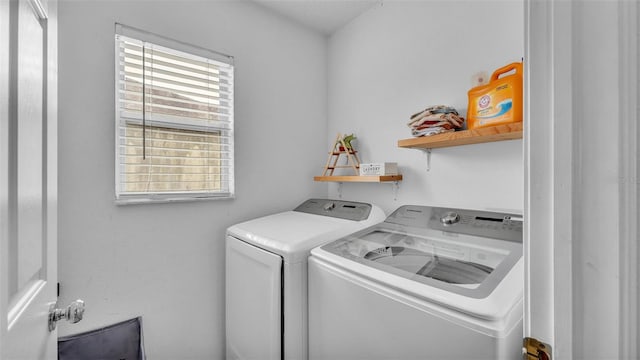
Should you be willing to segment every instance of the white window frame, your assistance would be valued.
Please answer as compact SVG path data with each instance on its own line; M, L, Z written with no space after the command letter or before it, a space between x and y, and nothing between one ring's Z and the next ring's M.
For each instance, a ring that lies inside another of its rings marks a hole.
M123 205L129 204L152 203L222 199L231 199L235 198L234 163L234 87L233 79L234 65L232 56L220 53L120 24L116 24L115 29L115 123L115 186L116 204ZM146 192L128 193L123 191L121 179L123 166L120 162L120 152L121 146L119 138L122 130L121 122L123 118L127 123L142 125L143 121L133 116L127 116L127 112L122 109L120 103L119 87L121 82L119 61L120 49L118 37L123 37L144 43L151 43L158 46L190 54L226 64L231 67L231 93L228 103L228 120L218 122L209 120L206 127L199 123L190 119L177 119L154 114L154 120L145 119L145 126L152 127L156 126L187 130L220 132L227 141L224 145L228 154L224 160L227 164L226 181L226 191L186 191L164 192Z

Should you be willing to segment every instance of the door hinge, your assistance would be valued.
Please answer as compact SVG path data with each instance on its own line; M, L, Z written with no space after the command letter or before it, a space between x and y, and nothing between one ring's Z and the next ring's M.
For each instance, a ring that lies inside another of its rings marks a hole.
M550 345L543 343L536 339L527 337L523 339L523 360L551 360L551 355L552 353Z

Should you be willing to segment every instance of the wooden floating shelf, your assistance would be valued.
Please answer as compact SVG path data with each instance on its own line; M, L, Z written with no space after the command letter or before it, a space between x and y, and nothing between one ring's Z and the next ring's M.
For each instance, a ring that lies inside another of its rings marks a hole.
M313 181L334 182L394 182L402 180L402 175L387 175L385 176L315 176Z
M445 133L436 135L398 140L398 147L405 148L423 148L428 149L448 147L483 143L510 140L521 139L523 135L522 122L518 122L490 127Z

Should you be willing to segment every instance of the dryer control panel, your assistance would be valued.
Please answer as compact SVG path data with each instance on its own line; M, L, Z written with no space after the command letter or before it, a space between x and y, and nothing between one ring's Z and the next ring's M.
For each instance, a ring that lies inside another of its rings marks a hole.
M441 208L425 206L406 205L399 208L387 218L385 222L413 227L435 229L451 233L458 233L499 239L517 242L522 242L523 217L517 214L449 208Z
M295 211L318 215L327 216L355 221L362 221L368 219L372 208L371 204L357 202L323 199L309 199L293 210Z

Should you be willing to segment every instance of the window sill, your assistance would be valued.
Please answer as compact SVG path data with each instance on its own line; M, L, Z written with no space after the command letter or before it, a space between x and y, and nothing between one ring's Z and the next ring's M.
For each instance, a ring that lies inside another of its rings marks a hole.
M119 206L124 205L158 204L169 203L198 202L202 201L221 200L231 200L235 199L235 194L226 194L224 195L173 195L148 197L148 196L143 197L137 196L124 196L115 199L115 204Z

